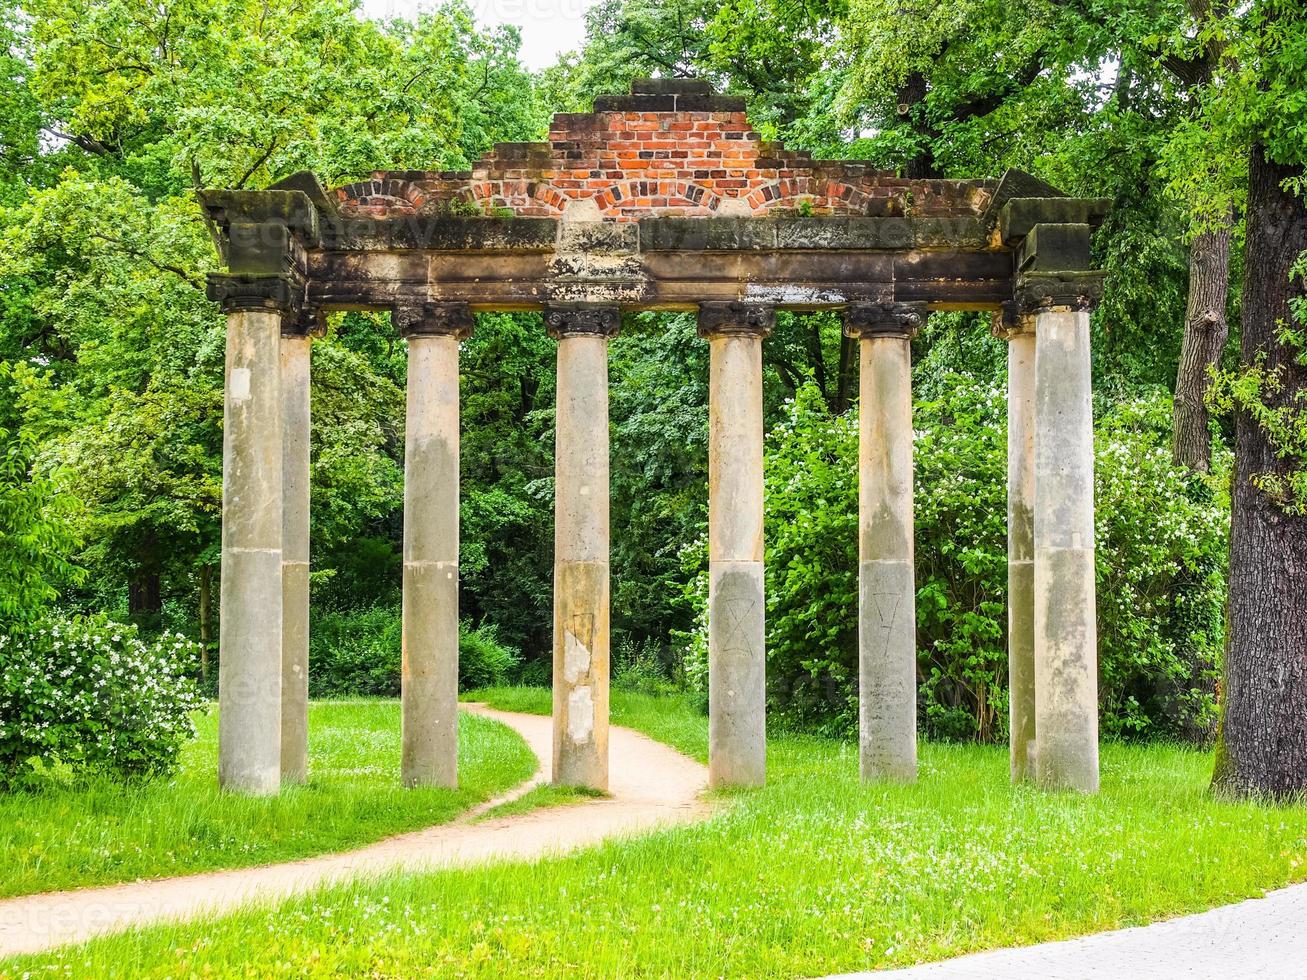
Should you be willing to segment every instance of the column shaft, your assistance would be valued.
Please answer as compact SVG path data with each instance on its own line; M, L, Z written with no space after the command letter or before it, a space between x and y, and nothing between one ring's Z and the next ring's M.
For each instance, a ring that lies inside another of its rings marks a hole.
M1089 316L1088 312L1039 312L1036 322L1034 445L1034 616L1037 778L1043 786L1096 792L1099 783L1093 487L1093 439L1091 401Z
M263 796L278 793L280 782L282 595L282 415L280 345L282 314L275 309L233 309L228 313L225 378L222 553L220 594L219 781L222 787Z
M1035 778L1035 694L1033 581L1034 571L1034 482L1035 334L1030 328L1013 331L1008 335L1008 633L1010 744L1010 773L1013 783Z
M860 769L863 780L890 779L913 781L916 777L916 680L913 491L913 447L910 340L908 334L863 336L861 343L859 527L859 623Z
M709 437L709 785L763 785L765 781L765 628L763 506L762 334L710 333Z
M455 334L410 334L408 352L402 624L402 780L405 785L457 786L459 478L459 339Z
M615 333L621 318L615 309L553 309L546 314L550 331L558 338L555 470L555 546L553 648L553 783L608 790L609 675L609 532L608 337Z
M306 334L281 337L281 377L283 404L283 513L282 582L283 601L282 652L281 773L285 781L302 782L307 778L309 607L310 442L310 374L311 338Z

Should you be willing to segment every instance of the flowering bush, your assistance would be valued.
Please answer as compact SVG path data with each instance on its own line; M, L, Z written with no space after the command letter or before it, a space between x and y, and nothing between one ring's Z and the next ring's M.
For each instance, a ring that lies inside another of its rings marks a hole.
M100 616L47 621L0 636L0 786L7 788L28 784L53 771L74 774L100 772L123 778L144 778L172 773L183 744L196 735L190 713L204 704L191 674L199 660L199 645L169 632L150 642L141 638L134 626L122 625Z

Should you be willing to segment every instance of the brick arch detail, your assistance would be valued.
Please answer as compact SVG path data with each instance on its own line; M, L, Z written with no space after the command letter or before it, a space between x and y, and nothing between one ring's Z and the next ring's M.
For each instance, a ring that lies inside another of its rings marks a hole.
M602 214L612 217L633 210L661 211L668 208L683 209L687 215L700 216L713 214L723 199L716 191L694 181L674 178L631 178L614 182L595 191L593 196Z
M495 209L504 208L511 209L516 216L559 217L569 198L559 189L546 181L536 181L525 179L476 180L459 189L453 196L454 200L487 213Z
M420 185L413 181L399 178L379 176L372 179L352 183L337 189L335 193L341 205L353 209L384 208L387 213L414 212L421 208L426 200L426 193Z
M847 183L804 176L796 176L773 180L752 189L744 198L755 214L777 209L797 208L801 202L808 201L819 210L853 214L865 214L871 206L873 199L863 191Z

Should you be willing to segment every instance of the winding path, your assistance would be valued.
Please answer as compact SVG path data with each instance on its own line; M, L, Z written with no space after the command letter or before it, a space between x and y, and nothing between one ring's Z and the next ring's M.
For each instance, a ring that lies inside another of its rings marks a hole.
M478 704L463 707L502 722L521 734L542 764L533 778L510 793L471 810L453 822L389 838L356 850L279 864L0 900L0 958L52 948L135 926L229 911L251 902L280 899L357 876L473 865L501 859L529 859L564 853L611 837L704 818L710 809L699 797L707 783L704 766L639 733L615 726L610 729L610 796L473 823L479 815L549 779L552 720L547 716L502 712Z

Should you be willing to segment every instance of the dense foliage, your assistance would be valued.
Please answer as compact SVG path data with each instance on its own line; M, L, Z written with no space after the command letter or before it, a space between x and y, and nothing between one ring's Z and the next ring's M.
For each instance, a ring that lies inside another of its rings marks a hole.
M314 697L363 696L396 697L400 694L401 658L401 622L399 608L381 606L357 611L320 613L313 616L310 635L310 694ZM459 625L459 682L462 690L505 684L520 661L519 652L500 642L497 627L490 625L472 628L465 621Z
M140 636L136 628L100 616L49 620L0 635L0 787L20 786L96 773L130 780L172 773L183 745L196 734L191 713L204 705L192 676L198 664L198 645L169 631L149 640Z
M1164 397L1117 403L1100 424L1096 448L1099 649L1104 727L1109 733L1205 737L1211 727L1221 639L1228 503L1212 492L1225 476L1194 485L1170 465L1168 411ZM917 617L920 697L926 732L938 738L990 740L1006 736L1007 574L1005 505L1006 393L993 381L955 372L933 379L934 395L915 404ZM814 386L804 386L770 434L766 450L766 485L769 701L773 720L796 727L817 724L835 731L856 730L857 605L857 411L833 417ZM696 588L700 629L690 638L691 676L701 692L706 679L705 582Z

